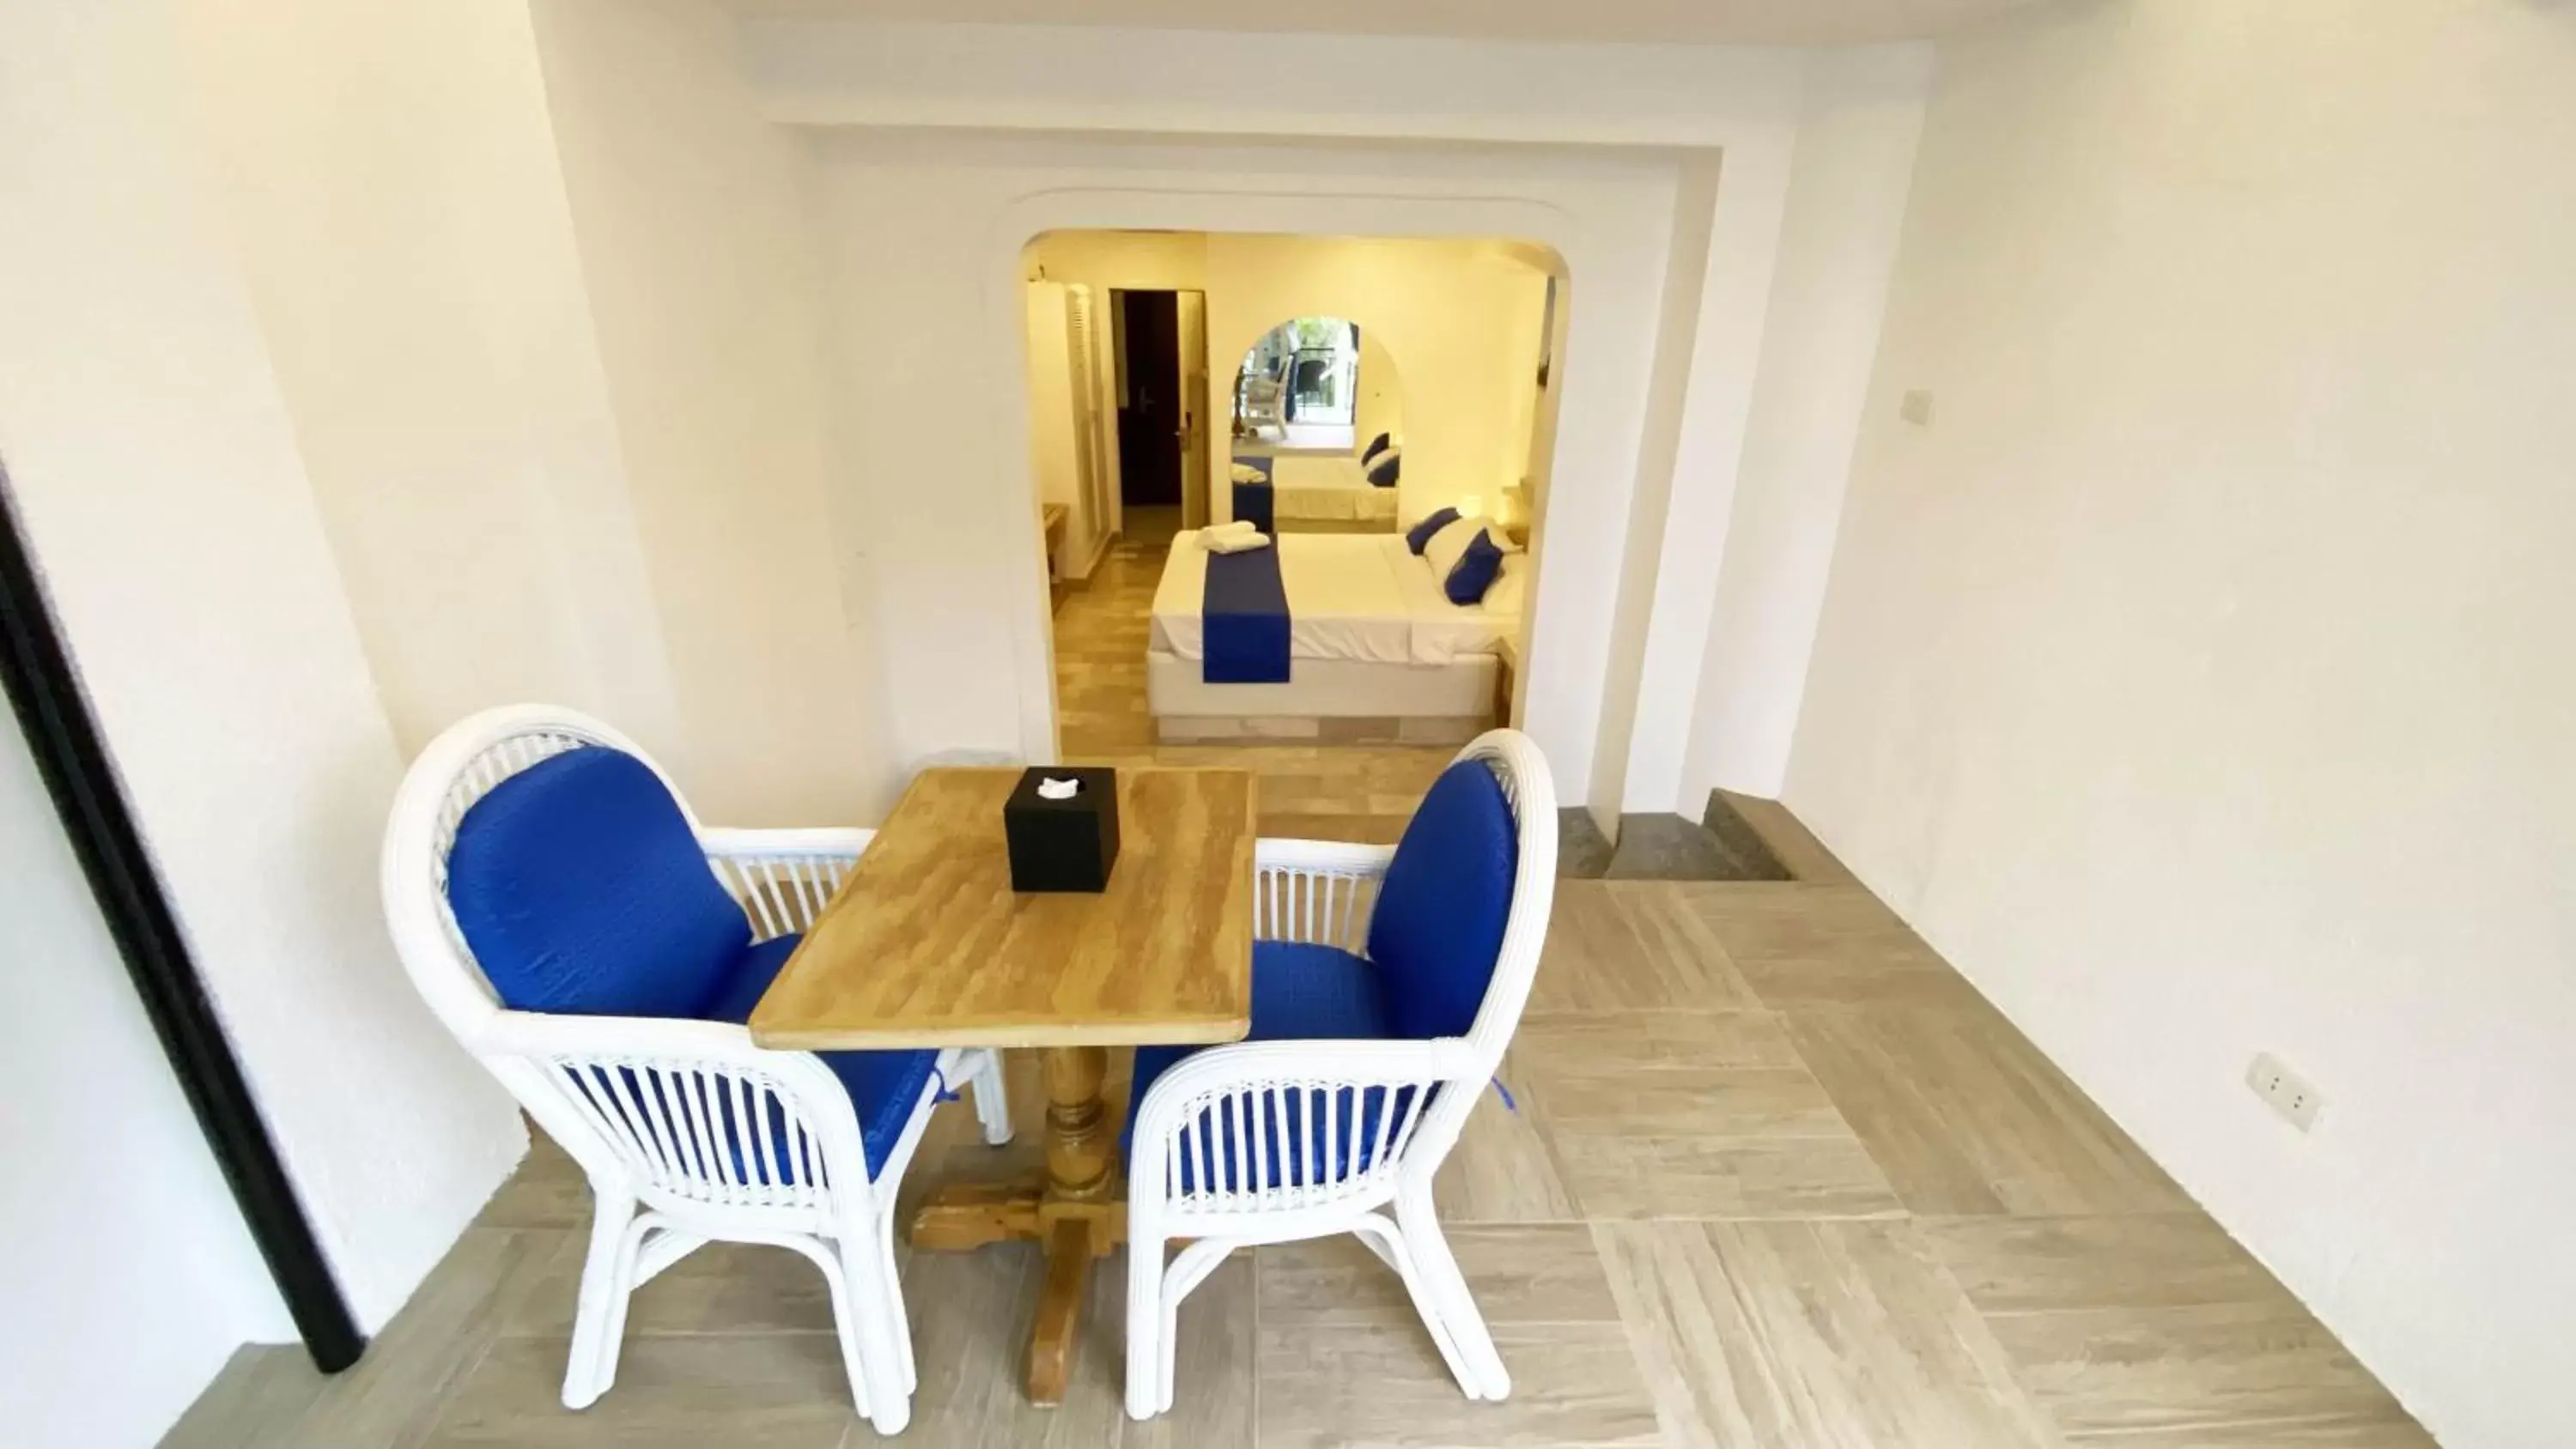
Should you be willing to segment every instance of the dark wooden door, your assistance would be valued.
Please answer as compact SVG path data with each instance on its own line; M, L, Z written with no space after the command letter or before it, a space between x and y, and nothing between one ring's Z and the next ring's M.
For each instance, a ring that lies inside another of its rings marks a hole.
M1126 386L1118 421L1122 502L1128 506L1178 506L1182 499L1182 439L1185 432L1178 341L1178 300L1172 291L1119 291Z

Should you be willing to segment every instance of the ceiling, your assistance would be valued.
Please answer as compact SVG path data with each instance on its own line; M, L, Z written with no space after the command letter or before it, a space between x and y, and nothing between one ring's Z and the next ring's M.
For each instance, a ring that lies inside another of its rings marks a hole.
M1688 42L1734 44L1841 44L1929 37L2029 7L2045 0L1299 0L1292 4L1224 7L1201 0L718 0L741 14L921 21L1082 24L1157 28L1444 36L1487 39L1614 42Z

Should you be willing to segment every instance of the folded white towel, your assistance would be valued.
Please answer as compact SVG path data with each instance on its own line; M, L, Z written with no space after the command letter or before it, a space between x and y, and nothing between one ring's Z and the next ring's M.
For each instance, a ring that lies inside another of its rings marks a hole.
M1235 519L1222 524L1212 526L1204 531L1222 535L1239 537L1253 534L1258 531L1255 523L1245 519Z
M1259 469L1250 465L1237 463L1231 466L1231 480L1235 482L1254 483L1270 481L1269 476Z
M1203 530L1201 540L1203 547L1212 552L1229 554L1269 547L1272 539L1247 527L1245 531L1238 533L1217 529Z

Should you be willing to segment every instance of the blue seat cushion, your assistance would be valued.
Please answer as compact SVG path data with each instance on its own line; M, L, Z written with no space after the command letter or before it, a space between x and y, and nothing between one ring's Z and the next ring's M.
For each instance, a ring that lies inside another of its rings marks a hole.
M926 1085L933 1079L938 1053L934 1048L817 1053L849 1093L861 1128L868 1171L872 1180L880 1175ZM725 983L700 1018L743 1024L802 939L800 935L788 935L748 946Z
M1482 760L1463 760L1448 767L1427 793L1403 835L1383 879L1368 938L1368 953L1382 980L1388 1022L1398 1038L1417 1039L1463 1036L1476 1019L1494 970L1513 898L1520 841L1509 801L1492 769Z
M1260 941L1253 951L1250 1041L1394 1039L1380 972L1366 959L1336 948L1309 943ZM1292 1099L1279 1124L1265 1124L1267 1184L1318 1180L1299 1153L1321 1154L1325 1111L1306 1120L1310 1099ZM1335 1145L1332 1177L1365 1168L1372 1154L1377 1122L1389 1105L1386 1089L1369 1089L1355 1102L1353 1089L1343 1089L1330 1111ZM1136 1049L1125 1146L1132 1153L1134 1113L1158 1078L1203 1047L1146 1046ZM1244 1190L1232 1169L1233 1122L1217 1123L1202 1115L1203 1128L1220 1144L1218 1178L1224 1191ZM1199 1164L1183 1161L1180 1190L1195 1191ZM1393 1094L1398 1113L1411 1098L1411 1088Z
M501 1002L512 1009L553 1014L696 1017L750 941L750 923L716 879L680 807L648 765L620 751L592 746L550 757L504 780L464 812L448 858L447 896L464 939Z

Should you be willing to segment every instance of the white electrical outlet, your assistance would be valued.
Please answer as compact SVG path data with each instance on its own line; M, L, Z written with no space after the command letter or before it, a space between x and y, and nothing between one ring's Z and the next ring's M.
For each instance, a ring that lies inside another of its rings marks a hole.
M2322 1096L2315 1087L2267 1052L2256 1056L2249 1067L2246 1079L2248 1086L2280 1115L2304 1133L2313 1127L2322 1108Z

